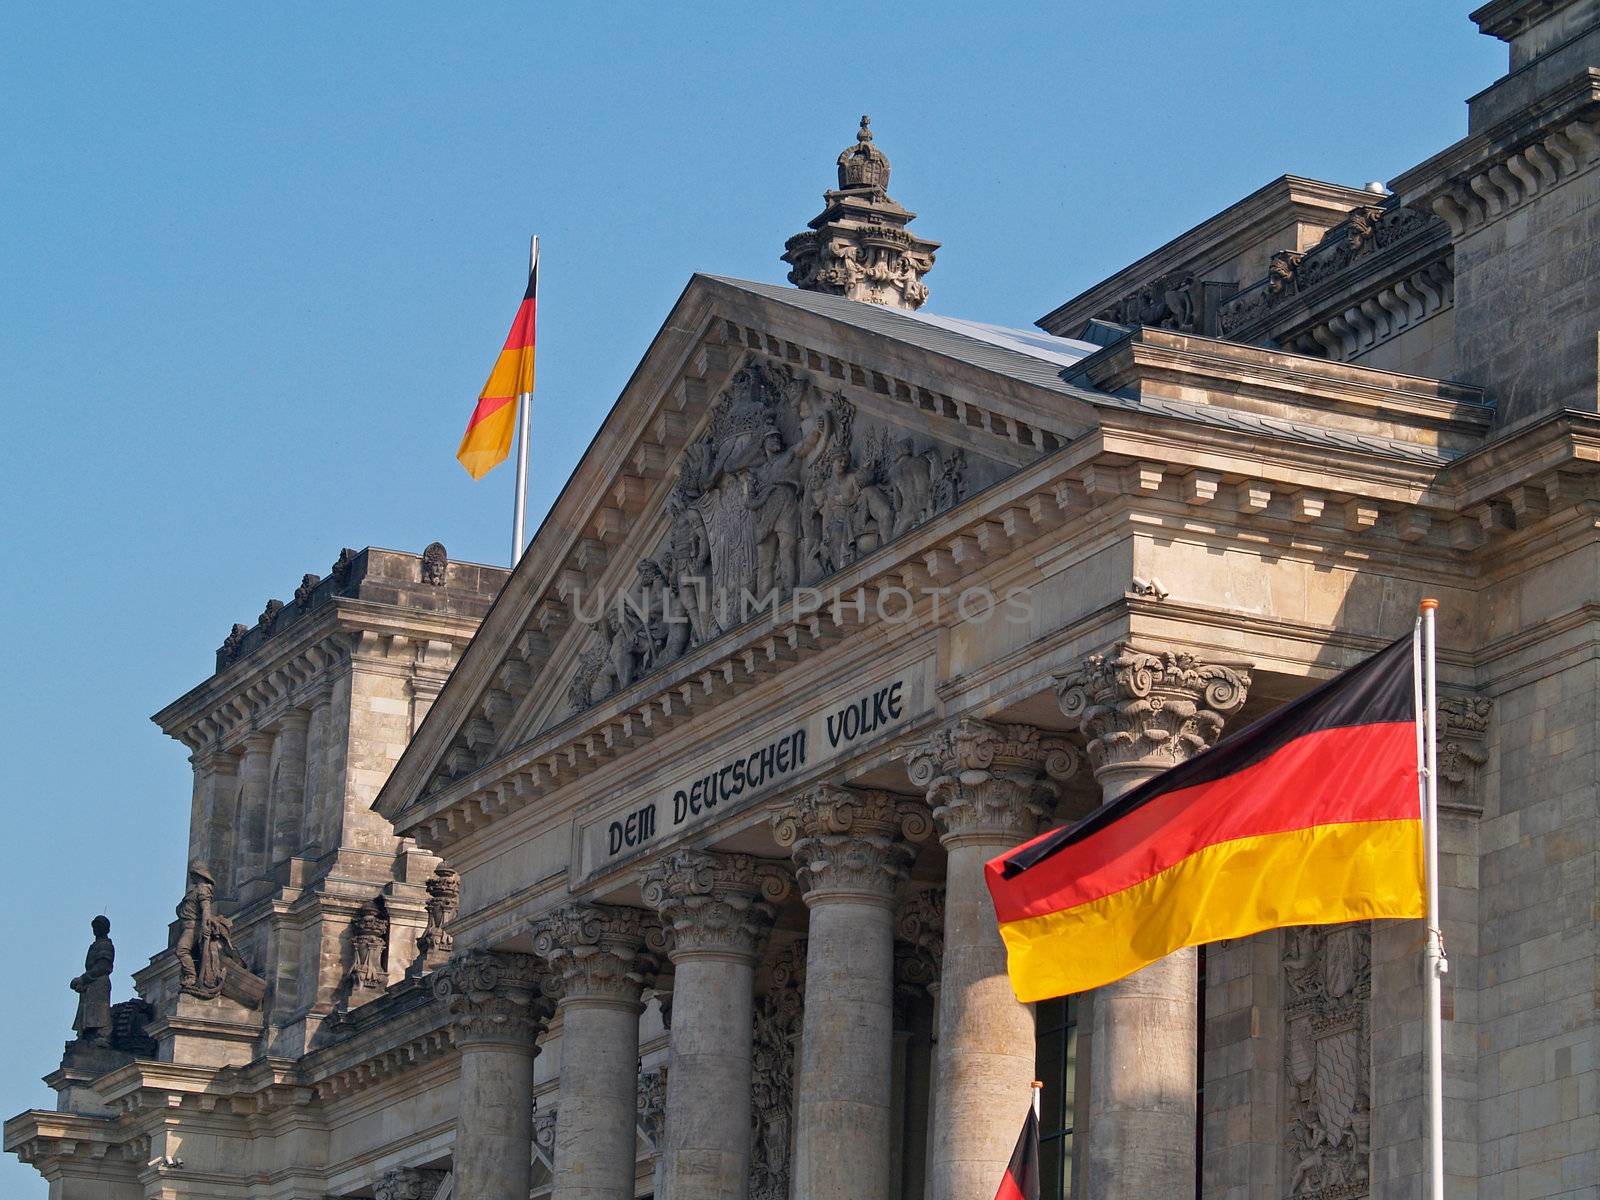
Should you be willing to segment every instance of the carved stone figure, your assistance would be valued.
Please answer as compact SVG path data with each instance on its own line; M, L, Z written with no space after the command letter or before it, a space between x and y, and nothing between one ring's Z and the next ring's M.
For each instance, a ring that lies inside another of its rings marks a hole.
M1370 1033L1368 1013L1371 991L1370 931L1365 922L1324 927L1299 927L1285 930L1286 1033L1285 1054L1289 1091L1285 1139L1286 1196L1336 1200L1367 1196L1370 1170Z
M442 543L436 541L429 544L424 550L421 558L420 567L422 583L432 586L443 586L446 581L449 562L446 550Z
M282 601L275 599L269 599L266 603L262 613L257 622L269 632L278 615L285 606Z
M319 576L311 573L307 573L302 576L301 584L295 590L294 597L297 607L303 611L310 606L314 591L321 580Z
M897 456L889 471L888 480L890 486L895 514L893 532L896 537L932 516L933 490L933 465L926 456L918 455L911 440L906 438L899 445Z
M91 926L94 938L86 954L84 973L71 981L70 988L80 996L72 1028L77 1032L79 1041L104 1044L109 1041L112 1030L112 1018L110 1001L112 972L114 967L114 946L109 936L110 920L100 914L93 919Z
M204 999L214 998L222 993L229 962L243 963L232 941L232 927L229 919L217 913L214 907L215 880L205 863L193 862L189 868L189 887L177 908L180 930L175 949L179 960L182 992Z
M711 612L711 594L710 555L704 521L700 513L680 494L675 492L669 500L672 518L669 534L666 573L672 581L675 592L689 617L692 644L698 645L709 641L719 633Z
M894 518L892 506L881 490L863 472L852 470L849 451L840 449L834 451L830 464L831 471L821 494L822 549L828 569L834 571L841 570L860 557L875 550L892 537Z
M800 506L803 488L798 446L785 448L780 434L773 429L765 435L763 443L764 461L754 467L746 503L752 511L757 552L756 592L763 597L777 589L786 595L797 583L800 531Z
M221 652L224 663L229 663L236 659L244 641L249 632L249 627L241 623L234 623L228 636L224 641Z
M643 615L645 655L640 667L642 674L662 668L677 660L688 648L692 632L689 614L666 572L656 560L646 558L638 564L641 600L639 610Z
M378 898L363 905L352 922L352 944L353 960L349 978L352 991L382 990L387 982L384 961L389 928L389 921Z

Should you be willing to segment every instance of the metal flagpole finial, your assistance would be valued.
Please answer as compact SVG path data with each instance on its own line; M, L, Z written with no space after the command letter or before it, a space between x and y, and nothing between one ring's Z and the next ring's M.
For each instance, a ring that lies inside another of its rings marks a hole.
M1440 602L1436 599L1432 598L1423 598L1419 603L1419 612L1427 612L1437 610L1440 606Z

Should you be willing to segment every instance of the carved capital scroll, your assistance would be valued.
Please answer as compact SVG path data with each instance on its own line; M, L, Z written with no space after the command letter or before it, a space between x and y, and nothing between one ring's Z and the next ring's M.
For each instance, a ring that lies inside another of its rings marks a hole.
M445 1005L453 1023L456 1044L509 1043L531 1047L553 1012L553 1004L544 994L544 979L536 959L527 955L476 950L450 960L434 974L434 994Z
M907 839L920 840L932 834L932 822L927 807L886 792L851 789L824 783L800 794L774 816L773 827L777 843L791 850L798 878L809 904L820 898L846 897L890 903L897 883L904 878L914 853Z
M660 914L669 939L669 956L675 961L688 954L716 954L757 959L775 917L774 902L786 895L790 886L787 873L776 864L747 855L680 849L663 856L647 871L642 887L643 900Z
M659 961L646 945L665 946L659 926L642 910L614 905L570 904L551 913L533 924L535 953L556 973L564 1000L606 1000L638 1006L643 989L655 975Z
M963 838L1021 840L1033 834L1054 803L1061 783L1076 773L1081 759L1076 749L1063 738L1027 725L992 723L963 716L907 750L907 769L911 782L925 791L944 844Z

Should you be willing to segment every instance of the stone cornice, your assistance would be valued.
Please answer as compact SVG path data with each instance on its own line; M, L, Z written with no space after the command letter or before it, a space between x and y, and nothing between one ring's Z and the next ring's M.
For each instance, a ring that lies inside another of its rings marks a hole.
M1600 161L1600 69L1590 68L1508 119L1460 141L1393 180L1391 186L1405 205L1433 211L1448 222L1457 240L1505 216L1533 198Z
M1036 324L1050 332L1072 337L1088 319L1155 278L1180 270L1203 272L1213 264L1228 261L1267 232L1291 222L1336 225L1351 208L1372 202L1372 195L1362 190L1285 174L1041 317Z

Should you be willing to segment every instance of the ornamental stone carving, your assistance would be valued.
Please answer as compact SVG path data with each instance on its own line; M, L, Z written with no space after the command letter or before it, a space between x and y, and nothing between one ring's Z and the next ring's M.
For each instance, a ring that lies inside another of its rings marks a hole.
M1371 993L1370 928L1365 922L1323 927L1298 927L1285 930L1285 1065L1288 1089L1284 1143L1284 1195L1312 1200L1352 1200L1369 1195L1371 1102L1369 1083L1371 1064L1369 1011Z
M458 873L441 864L424 884L428 897L425 906L427 924L417 941L419 953L415 970L433 969L447 960L453 946L453 936L447 928L459 908L460 880Z
M340 552L331 569L331 575L335 590L342 591L348 586L355 559L358 557L357 552L349 547L344 547Z
M1202 287L1191 272L1178 272L1155 279L1096 315L1100 319L1123 325L1159 328L1184 333L1203 332Z
M226 665L234 661L238 656L244 642L250 631L248 626L237 622L232 625L231 629L220 650L220 661L222 665Z
M665 1126L668 1067L664 1065L654 1070L642 1072L639 1077L636 1102L638 1126L647 1140L652 1151L659 1152L663 1144L662 1139Z
M825 393L787 364L752 359L740 367L713 406L707 431L686 449L668 501L671 525L655 555L639 560L632 585L616 596L574 597L574 611L592 630L567 692L572 709L581 710L678 661L684 654L742 623L750 615L776 607L800 587L811 587L962 500L968 489L967 455L905 439L892 448L888 428L859 426L855 406L839 392Z
M850 789L823 783L798 795L773 817L773 830L779 845L789 849L808 904L820 898L844 897L890 903L897 883L904 878L914 853L907 841L920 841L932 834L932 822L926 806L886 792Z
M645 948L652 942L659 950L663 941L660 928L643 910L613 905L569 904L540 919L532 926L535 952L555 973L561 995L567 1000L601 1000L639 1006L641 992L654 976L659 960Z
M379 898L362 905L351 924L352 966L347 976L352 996L363 992L382 991L386 986L385 954L389 930L389 922Z
M423 1168L396 1168L382 1174L374 1186L374 1200L433 1200L448 1174L447 1170Z
M1492 700L1476 695L1438 697L1438 737L1439 799L1441 806L1474 815L1482 814L1483 804L1480 789L1480 772L1487 759L1487 729L1492 710Z
M752 1133L750 1183L750 1200L788 1200L790 1191L792 1131L794 1122L795 1057L802 1026L805 973L808 948L807 938L793 940L774 957L767 993L756 1001L752 1045Z
M844 150L837 159L838 189L824 192L825 210L810 222L808 230L788 239L782 259L792 266L787 279L799 288L843 296L850 299L913 310L925 303L929 292L922 279L932 267L939 244L922 238L906 229L916 215L889 198L887 188L891 168L887 156L874 144L869 117L863 115L855 143Z
M421 580L425 584L437 587L446 584L449 562L446 549L442 543L436 541L429 544L424 550L419 563Z
M559 1122L559 1109L554 1096L549 1096L546 1104L540 1105L536 1104L532 1120L533 1145L535 1153L547 1168L553 1171L554 1167L556 1130Z
M1019 840L1032 835L1053 805L1061 783L1075 775L1081 759L1076 749L1062 737L1026 725L993 723L964 716L936 731L930 738L907 748L907 771L912 783L925 791L945 845L967 838Z
M660 914L668 937L669 955L674 961L688 954L723 954L754 959L759 955L775 916L774 902L786 896L790 885L787 873L776 864L741 854L728 854L682 848L666 855L649 869L642 884L643 900Z
M297 607L303 611L310 607L315 589L321 581L320 576L312 573L305 573L294 594L294 600Z
M922 991L936 995L944 953L944 889L938 885L913 888L901 899L896 916L895 970L897 995Z
M1141 777L1182 762L1209 746L1220 732L1226 718L1243 706L1251 680L1245 668L1203 662L1192 654L1168 651L1151 652L1125 641L1117 643L1109 653L1090 655L1079 670L1056 678L1057 698L1062 713L1077 723L1086 737L1089 759L1103 787L1120 776Z
M476 950L452 959L434 973L434 992L452 1019L457 1045L479 1042L511 1043L531 1046L553 1012L554 1005L544 993L544 977L535 958L521 954Z

